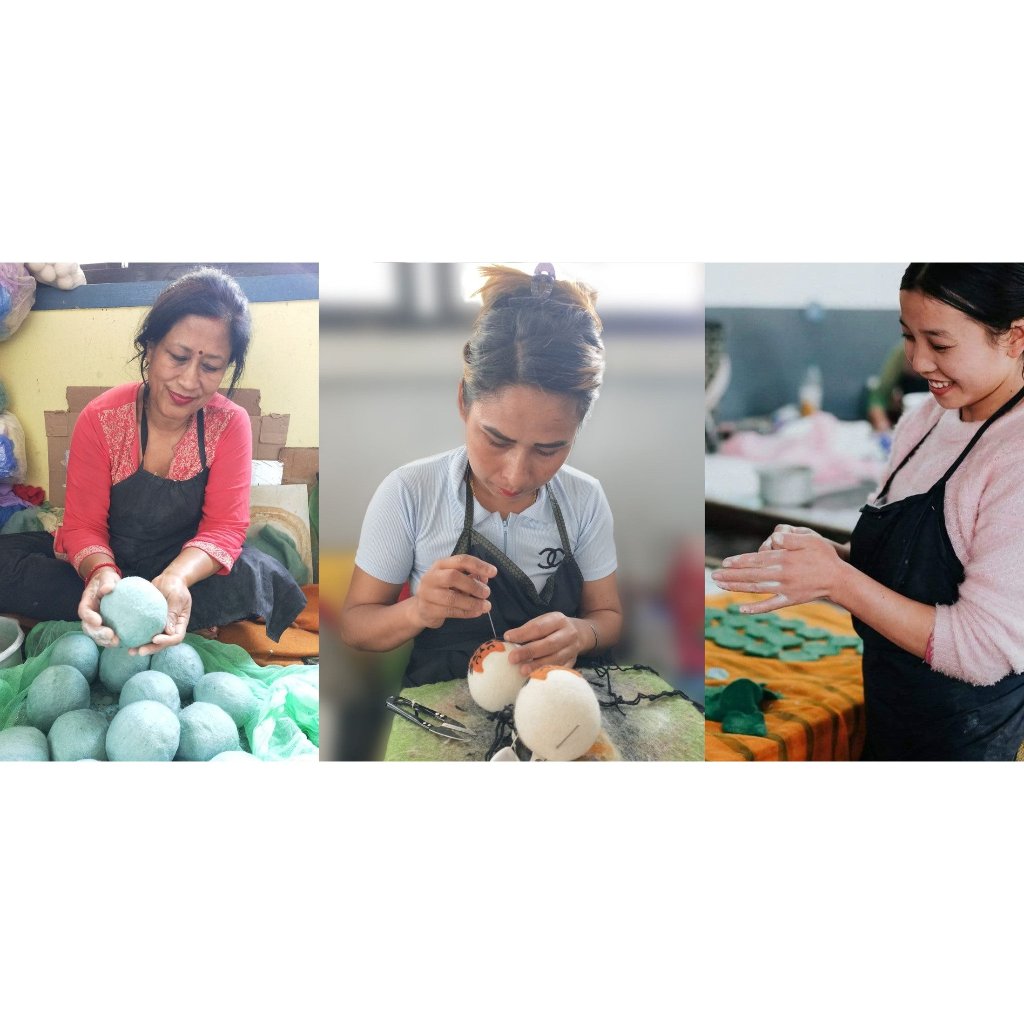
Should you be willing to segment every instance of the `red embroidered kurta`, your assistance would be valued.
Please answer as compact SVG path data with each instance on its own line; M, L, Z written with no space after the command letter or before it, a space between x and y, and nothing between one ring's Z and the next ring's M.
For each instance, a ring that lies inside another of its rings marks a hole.
M111 488L137 471L141 461L141 444L136 422L136 402L141 382L115 386L86 405L75 424L70 447L64 520L55 537L55 554L70 561L77 571L82 560L91 554L105 553L114 561L109 539L108 518ZM251 427L246 411L217 393L204 408L205 451L209 472L199 530L183 547L198 547L220 563L219 575L227 574L241 551L248 526L251 477ZM174 452L167 479L185 481L202 473L195 417Z

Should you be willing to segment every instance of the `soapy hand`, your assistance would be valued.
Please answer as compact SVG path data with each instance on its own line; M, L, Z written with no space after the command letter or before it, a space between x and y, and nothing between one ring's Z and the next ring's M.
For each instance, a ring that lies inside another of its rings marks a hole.
M818 533L812 529L806 527L794 526L786 524L778 524L774 529L772 533L760 546L758 550L761 551L770 550L778 545L773 545L773 538L780 534L800 534L810 536L821 537Z
M118 646L120 641L113 629L103 623L100 611L100 602L103 597L114 590L121 577L112 567L104 567L95 572L84 591L78 607L78 614L82 624L83 632L99 646L104 647Z
M154 654L165 648L179 644L184 638L190 617L192 602L190 591L182 578L175 574L166 572L152 580L153 585L161 592L167 602L168 610L164 632L153 637L152 642L140 647L135 653L145 656Z
M721 589L749 593L767 593L775 595L766 600L740 607L741 612L748 613L773 611L783 607L832 597L840 579L844 564L834 546L814 531L804 528L790 527L776 530L757 552L731 556L723 560L722 567L710 575Z

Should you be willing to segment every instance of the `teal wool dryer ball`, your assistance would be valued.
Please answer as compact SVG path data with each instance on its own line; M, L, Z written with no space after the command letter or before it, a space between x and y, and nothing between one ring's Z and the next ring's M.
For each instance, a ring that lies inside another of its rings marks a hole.
M106 737L106 751L109 761L171 761L177 752L180 736L180 728L177 715L165 705L156 701L143 700L131 703L120 710L111 721Z
M196 701L214 704L224 709L237 727L243 727L257 711L258 703L247 684L242 680L227 672L212 672L203 676L196 685L194 693Z
M177 713L181 707L179 691L173 679L163 672L150 669L138 673L127 681L121 691L119 702L121 708L138 701L153 700L164 704L172 711Z
M100 654L99 667L99 679L110 693L119 694L127 681L136 674L150 668L151 655L142 656L129 654L127 647L105 647Z
M16 726L0 731L0 761L49 761L49 750L46 736L38 728L27 726Z
M99 712L90 708L67 711L55 721L49 732L48 738L50 754L52 761L107 760L105 745L105 739L109 724L107 718Z
M195 684L204 674L205 670L200 656L194 648L184 642L161 650L152 656L152 661L149 667L153 670L163 672L172 678L177 686L182 704L192 701Z
M100 602L100 612L103 623L113 629L123 646L130 648L140 647L148 643L165 628L168 608L165 598L153 584L141 577L126 577L118 582L112 592L104 596Z
M26 711L29 724L47 733L58 717L68 711L89 707L91 699L89 685L84 675L77 669L67 665L54 665L43 670L29 687L26 700Z
M90 685L97 680L99 667L100 649L94 641L83 633L73 632L64 635L56 641L50 654L50 665L69 665L79 670Z
M178 716L181 728L181 737L176 759L186 761L208 761L222 752L240 749L237 727L226 711L216 705L203 702L195 702L182 710Z

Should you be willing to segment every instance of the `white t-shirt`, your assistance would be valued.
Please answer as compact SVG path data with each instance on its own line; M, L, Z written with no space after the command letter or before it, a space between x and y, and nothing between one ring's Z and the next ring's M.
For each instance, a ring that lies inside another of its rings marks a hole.
M412 462L388 474L367 506L355 563L372 577L395 585L409 581L415 594L422 576L436 560L450 556L464 527L466 447ZM560 509L572 551L585 581L600 580L617 570L612 514L600 483L593 477L564 465L549 483ZM474 501L474 529L502 551L528 575L539 592L565 556L546 486L532 506L503 520L498 512L489 512Z

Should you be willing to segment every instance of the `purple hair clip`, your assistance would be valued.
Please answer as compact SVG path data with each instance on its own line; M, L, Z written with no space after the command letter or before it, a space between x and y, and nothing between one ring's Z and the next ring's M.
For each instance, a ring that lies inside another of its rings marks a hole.
M550 297L556 279L553 265L549 263L539 263L535 269L531 286L531 294L533 298L546 299Z

